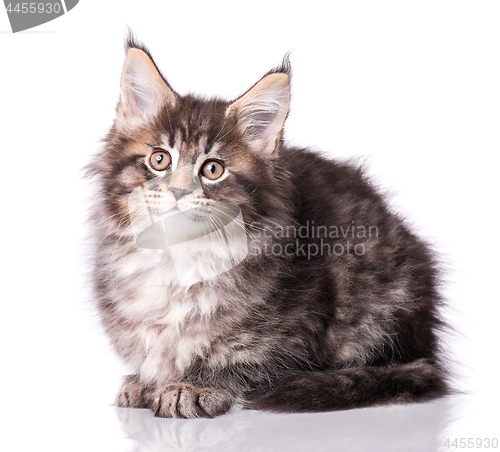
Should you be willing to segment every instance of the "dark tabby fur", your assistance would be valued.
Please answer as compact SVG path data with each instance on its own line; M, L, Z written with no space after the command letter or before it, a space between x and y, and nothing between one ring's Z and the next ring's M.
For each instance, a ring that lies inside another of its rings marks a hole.
M393 403L409 403L429 400L446 394L445 374L438 355L437 332L440 328L437 269L430 249L394 214L358 167L330 160L308 150L287 147L280 136L288 112L290 67L287 59L234 102L179 95L164 81L145 47L130 38L122 80L122 93L115 122L102 150L89 167L89 175L95 177L100 191L93 214L95 237L94 291L105 328L118 352L136 372L127 377L116 399L119 406L148 407L161 417L215 417L235 406L281 412L327 411ZM127 195L146 182L163 176L148 168L148 157L157 147L179 155L175 172L193 164L196 169L207 159L216 159L224 165L227 174L220 182L208 183L200 176L203 195L210 200L229 201L240 206L248 235L249 255L236 266L218 276L184 287L174 283L166 250L140 248L130 231ZM339 231L337 236L312 235L312 224ZM278 234L288 227L308 226L308 234ZM293 253L279 253L288 243Z

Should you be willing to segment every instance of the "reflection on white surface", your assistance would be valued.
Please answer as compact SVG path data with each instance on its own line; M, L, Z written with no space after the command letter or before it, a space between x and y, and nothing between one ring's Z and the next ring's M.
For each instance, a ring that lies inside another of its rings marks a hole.
M455 415L453 408L456 401L452 399L444 399L435 402L403 406L394 406L325 413L301 414L276 414L242 410L214 419L200 419L192 420L155 418L150 410L116 408L116 414L126 435L134 444L128 452L159 451L216 451L289 452L310 450L315 451L368 451L372 452L411 451L433 452L441 450L444 443L443 434Z

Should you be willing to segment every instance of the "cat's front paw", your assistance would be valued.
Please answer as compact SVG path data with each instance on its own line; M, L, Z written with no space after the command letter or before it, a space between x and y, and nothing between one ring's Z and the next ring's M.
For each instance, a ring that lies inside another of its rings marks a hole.
M151 399L149 405L156 417L189 418L197 418L202 417L211 418L226 413L231 407L233 403L233 397L227 392L211 388L200 388L189 384L177 383L167 385L158 389L151 394Z
M118 394L117 394L115 402L117 406L121 407L144 408L148 408L145 399L145 387L140 381L137 375L129 375L124 378L122 386Z

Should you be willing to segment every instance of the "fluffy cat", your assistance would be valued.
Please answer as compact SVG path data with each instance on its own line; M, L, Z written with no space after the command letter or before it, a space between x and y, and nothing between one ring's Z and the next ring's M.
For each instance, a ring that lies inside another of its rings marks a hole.
M432 252L387 205L358 167L326 159L310 150L287 147L281 138L290 103L290 66L287 58L236 100L206 99L176 93L162 76L147 49L129 37L116 119L101 151L88 167L88 175L94 178L99 189L91 219L95 239L94 292L104 326L120 356L135 370L126 378L115 402L120 406L152 409L156 416L186 418L218 416L236 406L280 412L328 411L384 404L426 401L447 394L446 374L439 358L437 334L442 325L439 315L438 273Z

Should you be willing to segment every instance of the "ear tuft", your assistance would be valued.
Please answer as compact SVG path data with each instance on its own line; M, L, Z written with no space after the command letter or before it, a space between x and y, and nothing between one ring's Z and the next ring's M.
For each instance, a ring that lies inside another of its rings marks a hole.
M127 32L125 39L125 52L127 53L130 48L136 48L144 51L152 59L148 49L147 48L143 43L136 39L135 35L130 27L128 27Z
M128 47L126 58L122 73L121 88L121 97L118 109L118 118L128 126L138 125L153 120L166 105L174 106L176 101L176 93L170 88L161 75L149 53L146 49L135 47L135 45L139 45L134 40L133 36L129 36L127 43Z
M287 52L283 58L283 59L280 65L276 67L267 73L266 75L269 75L275 73L283 73L287 75L291 80L292 72L292 71L290 59L290 52Z

